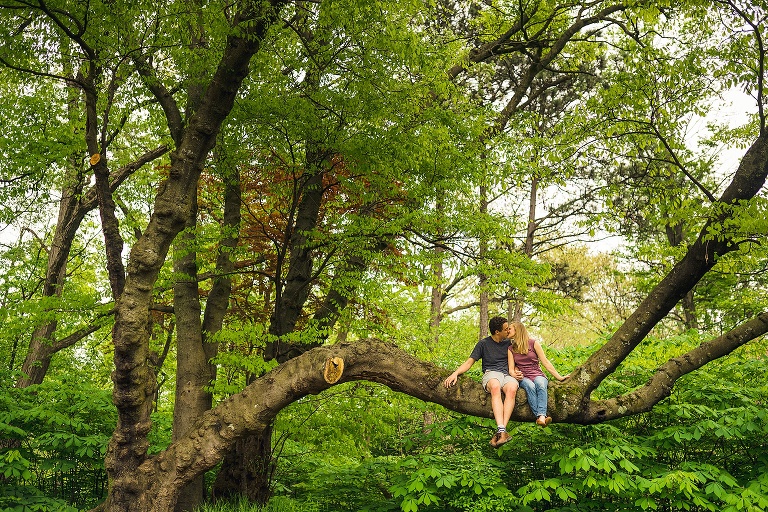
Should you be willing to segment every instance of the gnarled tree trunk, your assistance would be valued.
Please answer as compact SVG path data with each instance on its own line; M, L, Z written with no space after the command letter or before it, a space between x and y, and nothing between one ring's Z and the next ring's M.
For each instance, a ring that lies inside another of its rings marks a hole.
M110 511L170 511L175 506L177 489L201 473L189 474L190 479L181 481L175 473L165 475L175 481L172 495L153 493L155 475L149 476L141 467L163 461L149 458L147 435L151 426L150 415L155 385L155 372L150 363L148 326L153 287L174 238L182 230L188 219L200 173L222 123L230 111L243 80L247 76L250 59L258 50L265 34L284 2L275 0L273 2L241 5L235 23L241 27L237 34L229 37L217 69L196 112L189 121L172 156L168 179L160 187L148 227L132 248L128 264L124 291L117 302L113 340L115 348L114 401L118 411L118 424L110 442L105 464L110 480L110 490L103 508ZM176 472L176 468L167 465L162 471ZM184 439L196 437L193 430Z

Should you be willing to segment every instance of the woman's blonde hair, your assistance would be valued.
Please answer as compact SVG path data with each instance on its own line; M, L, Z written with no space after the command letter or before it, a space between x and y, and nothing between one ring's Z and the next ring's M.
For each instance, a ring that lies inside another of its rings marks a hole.
M512 337L512 352L520 354L527 354L529 347L529 334L523 323L519 321L513 321L511 325L514 329L514 334Z

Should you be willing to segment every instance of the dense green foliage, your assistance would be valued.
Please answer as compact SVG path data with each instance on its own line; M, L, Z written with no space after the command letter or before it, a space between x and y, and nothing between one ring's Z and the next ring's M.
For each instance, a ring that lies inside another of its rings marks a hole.
M103 497L107 485L103 462L109 437L114 429L116 416L109 391L82 380L65 377L61 379L51 379L42 384L21 389L5 385L0 396L0 435L2 439L0 454L0 510L37 511L70 511L87 509L97 504Z
M763 179L755 196L731 205L718 200L739 163L720 158L724 148L739 154L765 136L766 1L755 1L424 1L341 0L286 3L263 38L226 120L200 131L218 134L213 148L188 165L202 167L192 217L167 258L151 258L160 276L143 288L152 292L151 316L136 336L148 345L146 358L128 364L110 334L116 304L129 310L106 277L144 235L163 181L180 156L178 146L194 122L227 41L253 27L232 25L256 2L7 1L0 8L0 425L0 510L68 512L96 507L108 490L104 459L117 422L116 404L132 392L111 394L113 370L146 369L146 390L135 394L153 409L148 455L158 454L187 432L175 432L175 392L202 366L216 367L197 387L216 405L278 365L273 344L301 346L378 337L442 368L454 369L470 352L482 313L522 314L564 374L601 348L701 238L704 244L726 241L727 249L667 309L651 303L649 312L663 311L647 337L593 393L593 398L624 396L648 383L660 366L765 313L768 303L768 200ZM673 394L644 413L599 425L512 425L512 442L495 451L488 446L491 421L462 416L367 382L346 383L288 406L274 420L272 497L265 511L715 510L754 511L768 509L768 350L760 332L735 351L719 352L674 383ZM116 230L108 241L95 199L87 203L99 160L108 179L121 178L108 195L116 204ZM752 98L751 111L732 123L724 99L737 92ZM583 243L612 233L623 237L617 251L595 255ZM252 511L252 504L240 501L206 504L201 512ZM236 221L227 218L227 190L234 181ZM38 385L24 382L23 369L40 369ZM231 288L214 299L214 287L226 279ZM110 262L104 248L121 236ZM461 378L481 379L478 365ZM190 325L216 315L220 324ZM202 346L184 345L198 333Z

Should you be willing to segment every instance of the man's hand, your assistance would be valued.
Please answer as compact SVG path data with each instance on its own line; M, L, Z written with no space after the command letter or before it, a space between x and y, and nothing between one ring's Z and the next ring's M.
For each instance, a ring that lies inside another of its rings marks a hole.
M514 378L519 381L522 381L524 377L522 372L519 369L515 368L511 375Z
M452 373L450 376L445 379L444 383L443 383L446 388L450 388L452 386L457 382L458 376L456 373Z

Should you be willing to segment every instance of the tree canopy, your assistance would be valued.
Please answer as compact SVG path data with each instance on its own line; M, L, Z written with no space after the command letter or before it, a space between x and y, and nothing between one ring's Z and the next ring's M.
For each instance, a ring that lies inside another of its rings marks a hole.
M555 422L588 425L645 413L668 397L679 380L768 333L765 254L768 145L764 104L766 12L765 2L525 1L265 1L137 3L9 0L0 6L0 121L3 133L0 189L3 242L1 287L5 364L17 389L41 384L59 361L64 374L103 365L117 416L104 462L110 485L101 511L192 509L202 499L203 475L223 461L224 481L250 439L265 438L268 461L272 426L280 410L308 395L351 381L370 381L470 416L491 416L482 385L468 378L449 391L440 383L465 354L453 354L446 319L466 313L481 334L493 308L545 328L548 318L576 310L602 316L587 335L604 341L571 366L568 380L550 385L550 405ZM606 393L604 384L652 336L670 340L655 372L628 388ZM623 239L611 276L584 275L585 259L574 256L587 240L616 234ZM153 410L165 401L175 404L171 442L161 452L150 453ZM724 101L736 90L750 95L756 108L737 125L724 118ZM694 329L702 342L678 347L674 335ZM724 147L742 151L736 165L718 159ZM513 420L532 419L521 392ZM613 288L603 294L593 279Z

